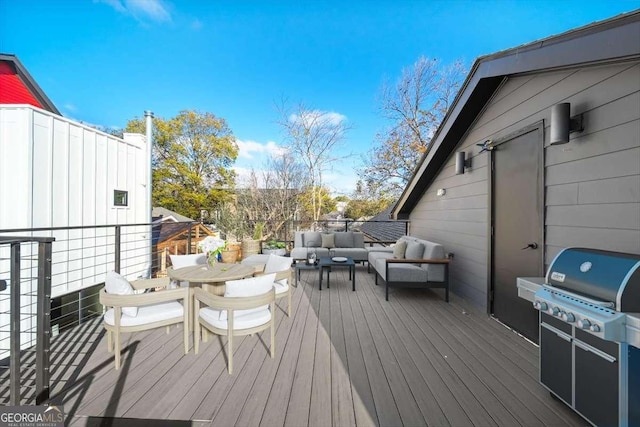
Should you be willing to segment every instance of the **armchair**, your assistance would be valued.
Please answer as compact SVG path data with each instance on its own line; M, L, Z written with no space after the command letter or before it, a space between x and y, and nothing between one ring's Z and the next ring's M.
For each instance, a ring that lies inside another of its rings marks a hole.
M275 292L275 298L278 299L285 297L288 299L288 306L287 313L288 317L291 317L291 311L292 307L291 302L292 294L291 290L292 278L291 270L292 258L270 254L264 268L263 274L267 274L276 273L274 284Z
M224 297L214 295L199 288L194 289L194 348L196 355L199 350L200 333L202 325L202 339L206 342L208 331L227 337L227 350L228 370L229 374L233 374L233 337L252 334L271 328L270 357L274 358L275 344L275 321L274 310L275 292L273 284L275 279L275 273L258 277L226 282L226 288ZM201 303L206 306L201 308Z
M137 294L133 294L134 290L164 287L169 285L169 278L140 280L129 283L125 278L114 272L109 272L105 281L105 287L100 292L99 297L100 301L107 309L103 317L103 325L107 332L107 340L108 352L115 351L115 370L119 369L121 362L121 333L134 332L158 328L175 324L183 323L184 353L188 354L189 339L188 320L189 292L188 288L184 288Z

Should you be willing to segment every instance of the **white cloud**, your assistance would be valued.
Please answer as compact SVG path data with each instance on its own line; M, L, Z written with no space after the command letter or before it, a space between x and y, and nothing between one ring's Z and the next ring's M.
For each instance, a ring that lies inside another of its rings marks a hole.
M320 123L334 125L338 125L345 121L346 121L347 117L339 113L335 112L328 112L317 110L313 110L306 112L302 115L292 114L289 117L289 121L294 122L303 121L306 126L309 127L316 123Z
M74 105L70 103L65 103L63 107L66 111L73 113L77 112L77 107Z
M269 156L281 154L285 149L279 146L274 142L270 141L264 144L254 141L248 140L244 141L240 139L236 140L239 150L238 156L241 158L251 160L255 159L255 156L263 158Z
M348 196L352 194L359 178L354 169L354 165L348 164L345 161L341 168L333 168L342 171L340 172L332 172L326 173L323 177L324 185L329 188L333 197L340 195Z
M194 19L191 23L191 29L197 31L201 29L202 29L203 25L202 21L201 21L198 19Z
M171 15L168 10L163 0L93 0L95 1L109 5L115 10L120 13L131 16L140 22L151 21L162 23L172 21Z

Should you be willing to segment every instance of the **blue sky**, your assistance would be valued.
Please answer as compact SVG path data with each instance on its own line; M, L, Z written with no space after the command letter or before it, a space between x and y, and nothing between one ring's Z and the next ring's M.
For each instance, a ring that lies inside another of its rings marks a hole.
M268 154L282 142L275 104L286 98L292 105L301 102L311 109L340 114L353 126L338 154L348 156L324 176L335 194L351 192L362 157L371 147L376 133L383 125L376 100L383 80L393 80L422 55L448 63L461 58L469 67L477 57L520 45L640 7L640 1L506 1L385 1L379 0L355 1L97 0L0 0L0 53L15 53L63 115L88 123L122 128L129 119L142 115L147 108L168 119L184 108L210 112L226 119L239 141L241 152L236 164L240 172L252 167L261 169Z

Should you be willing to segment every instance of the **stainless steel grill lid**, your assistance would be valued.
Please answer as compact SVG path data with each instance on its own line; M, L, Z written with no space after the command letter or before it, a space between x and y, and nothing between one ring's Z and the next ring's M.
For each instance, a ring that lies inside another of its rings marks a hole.
M590 298L615 303L615 310L627 312L640 312L640 255L615 252L584 248L568 248L561 251L552 262L547 272L546 281L551 286Z

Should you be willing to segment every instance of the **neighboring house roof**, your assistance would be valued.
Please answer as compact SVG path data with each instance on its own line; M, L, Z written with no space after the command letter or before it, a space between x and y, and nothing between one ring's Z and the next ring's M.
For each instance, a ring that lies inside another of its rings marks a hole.
M402 236L406 234L406 221L395 221L390 218L391 211L393 207L393 204L383 211L377 214L368 220L362 223L359 230L372 239L370 240L385 242L395 242Z
M407 218L449 157L451 153L470 128L506 78L517 74L547 71L587 64L636 59L640 56L640 9L598 22L541 40L483 57L477 59L421 160L391 213L394 218Z
M193 222L194 220L185 216L179 214L168 209L161 207L154 207L152 210L152 218L162 217L158 220L163 221L171 220L175 222Z
M58 115L62 115L59 111L38 85L15 55L11 54L4 54L0 53L0 104L27 104L44 109Z
M161 245L165 243L170 246L169 242L176 240L186 240L188 236L189 230L191 230L191 235L194 242L196 241L195 236L196 234L200 236L199 240L207 236L215 235L215 233L201 223L179 222L169 222L160 222L153 225L153 241L154 245Z

